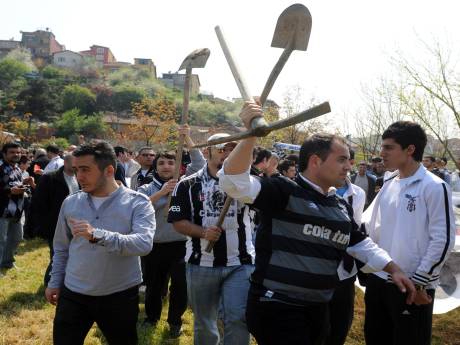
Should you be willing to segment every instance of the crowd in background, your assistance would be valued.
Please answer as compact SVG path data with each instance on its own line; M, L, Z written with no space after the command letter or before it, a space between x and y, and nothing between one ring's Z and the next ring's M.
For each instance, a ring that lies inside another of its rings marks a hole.
M153 240L153 250L141 255L146 316L143 325L155 327L161 315L163 301L169 290L170 300L168 318L171 337L179 337L182 331L182 316L189 301L195 314L195 336L200 337L200 327L208 327L213 331L201 338L206 343L214 343L212 313L218 313L226 325L227 342L245 340L249 335L245 325L237 324L244 318L237 306L238 300L227 301L234 292L216 291L216 303L211 311L202 309L208 296L199 296L200 287L192 285L185 277L194 277L193 281L211 280L200 271L191 271L185 262L194 263L199 267L220 267L219 260L224 260L223 268L244 267L254 264L254 248L252 244L244 244L245 238L254 238L255 229L260 221L255 210L235 211L243 217L238 219L238 229L234 239L227 235L227 242L215 248L209 263L202 261L202 240L217 242L222 232L209 226L205 232L189 233L192 223L180 230L178 223L182 222L184 214L201 226L201 221L215 221L216 217L207 217L222 200L213 200L214 205L204 205L198 214L193 214L195 207L208 196L216 199L217 172L236 144L232 142L200 150L194 149L188 129L181 129L189 149L184 152L179 169L181 177L190 185L184 195L190 195L190 200L180 200L181 187L173 177L175 165L175 152L157 151L150 147L144 147L134 152L120 145L113 148L116 159L116 167L113 172L117 184L139 192L148 197L156 212L156 231ZM64 200L82 188L81 181L76 178L75 158L85 154L80 147L73 145L63 149L51 144L44 148L36 146L27 149L16 143L3 144L0 166L0 248L1 268L5 270L15 268L14 255L21 240L38 236L47 240L50 251L50 262L44 273L44 286L52 285L53 257L55 253L55 230L59 225L59 217ZM371 204L390 173L380 157L355 162L355 152L349 147L351 170L348 175L346 185L337 188L337 194L345 198L348 189L356 188L362 197L362 206L358 217ZM283 176L294 181L299 172L299 154L258 147L254 149L250 173L260 179ZM426 155L422 158L424 167L450 185L453 191L460 191L459 170L448 171L446 159ZM213 282L221 287L241 274L242 280L248 280L250 272L235 271L221 271L221 275L233 275ZM180 209L181 217L168 216L169 194L172 196L171 210ZM184 207L190 201L192 210L184 211ZM232 260L230 254L235 256L236 264L227 265ZM196 184L201 184L199 193L193 189ZM105 329L109 335L115 335L114 330ZM193 199L194 192L198 195L199 201ZM353 201L349 199L349 204L354 207ZM329 344L341 343L330 340ZM97 156L97 150L90 153ZM204 213L203 220L198 220Z

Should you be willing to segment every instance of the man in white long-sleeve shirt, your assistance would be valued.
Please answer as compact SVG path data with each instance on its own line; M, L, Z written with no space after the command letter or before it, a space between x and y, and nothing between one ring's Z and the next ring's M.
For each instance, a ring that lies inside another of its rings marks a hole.
M43 172L46 173L52 172L57 170L62 167L64 163L63 159L59 156L60 149L55 145L50 145L46 147L46 149L47 155L50 160Z
M386 250L407 275L411 277L417 289L414 305L407 305L397 292L386 272L371 274L367 280L365 299L366 307L365 330L366 345L393 345L406 344L427 345L431 343L431 334L434 291L439 282L439 273L450 252L454 245L455 237L455 222L453 214L450 188L444 181L427 170L421 163L427 140L424 130L417 123L400 121L389 126L382 135L381 155L387 169L395 170L386 180L378 195L363 215L363 221L370 236L380 247Z
M328 306L337 285L337 270L345 251L366 263L363 269L368 272L384 270L392 275L403 292L411 291L407 298L409 304L415 291L413 285L386 253L357 229L357 225L352 219L352 208L342 199L329 192L330 187L342 184L350 169L348 146L343 138L327 134L319 134L311 137L302 144L299 156L299 173L294 181L283 177L261 178L249 175L249 168L252 161L252 152L257 138L249 138L241 141L227 159L218 174L221 188L231 196L260 210L261 221L256 240L256 268L252 275L246 314L248 329L255 337L259 345L290 344L321 344L329 326ZM246 103L240 116L249 129L252 118L263 115L261 107L252 102Z

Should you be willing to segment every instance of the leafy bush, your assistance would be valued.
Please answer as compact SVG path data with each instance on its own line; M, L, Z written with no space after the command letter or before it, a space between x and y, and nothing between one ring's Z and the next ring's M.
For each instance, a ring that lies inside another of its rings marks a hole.
M130 110L133 103L139 103L145 98L146 94L144 89L138 87L132 86L123 86L121 87L116 87L113 91L112 101L113 109L116 111L123 111Z
M82 134L90 138L98 138L103 136L107 129L103 121L102 114L82 115L78 109L74 108L74 109L69 110L62 114L61 118L55 121L54 125L56 129L56 134L62 137L69 138L77 134Z
M87 88L77 85L69 85L64 88L62 96L63 111L74 109L74 108L79 109L82 113L87 114L93 113L96 109L96 95Z

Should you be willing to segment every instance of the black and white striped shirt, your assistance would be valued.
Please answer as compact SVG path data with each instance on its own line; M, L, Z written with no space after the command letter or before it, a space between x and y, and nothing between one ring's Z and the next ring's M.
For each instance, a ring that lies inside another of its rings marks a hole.
M224 232L216 243L211 254L205 251L208 241L198 238L188 238L186 246L186 255L185 259L187 263L208 267L231 266L246 264L253 264L255 252L252 242L251 226L249 214L249 207L234 200L222 226ZM197 225L205 227L215 224L224 203L226 194L220 189L218 179L213 177L209 173L206 165L203 169L179 182L172 194L172 198L167 221L172 222L183 220L188 220Z

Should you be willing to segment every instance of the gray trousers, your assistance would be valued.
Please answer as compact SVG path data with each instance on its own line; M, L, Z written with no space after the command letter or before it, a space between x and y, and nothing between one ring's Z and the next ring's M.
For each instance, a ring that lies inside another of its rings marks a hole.
M22 239L23 233L22 225L20 221L12 218L0 218L0 268L9 268L13 267L14 259L14 255L17 248L19 244Z

